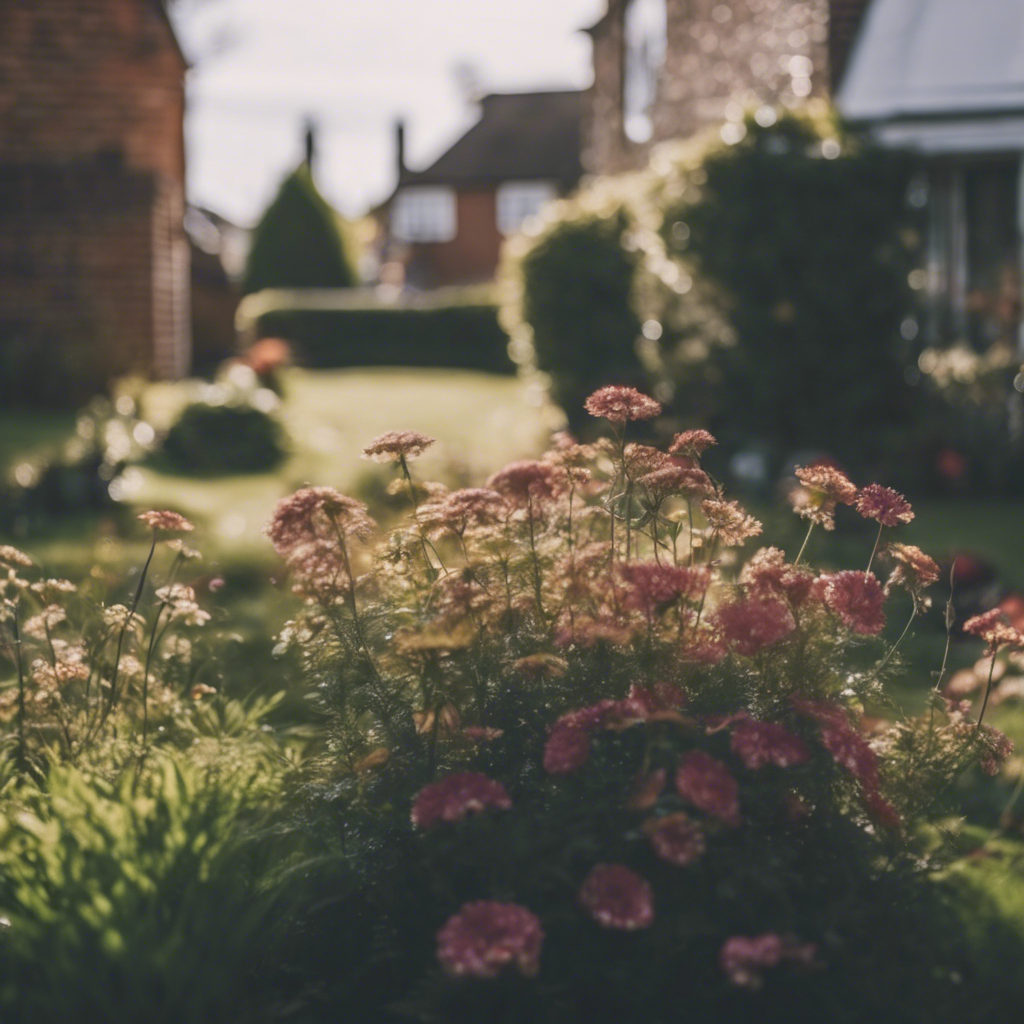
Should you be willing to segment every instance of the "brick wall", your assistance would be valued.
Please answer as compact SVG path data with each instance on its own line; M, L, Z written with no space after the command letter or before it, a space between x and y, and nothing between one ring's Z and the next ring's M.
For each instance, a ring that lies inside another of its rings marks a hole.
M668 139L685 137L725 119L731 103L746 106L767 103L788 105L802 103L809 97L829 95L829 0L667 0L667 55L652 115L653 135L651 142L637 145L626 138L622 123L623 31L626 0L609 0L608 15L593 29L595 80L589 98L583 161L589 173L612 173L641 166L653 144Z
M129 372L179 376L188 366L188 251L184 231L184 61L157 0L0 0L0 346L28 346L38 351L31 358L11 357L19 367L46 366L52 375L66 375L67 404L78 401L84 388L101 385L106 374Z

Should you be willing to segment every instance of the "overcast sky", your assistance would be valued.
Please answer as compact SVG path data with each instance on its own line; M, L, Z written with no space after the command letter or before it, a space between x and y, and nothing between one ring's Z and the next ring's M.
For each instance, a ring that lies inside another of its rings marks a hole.
M301 159L302 120L311 114L320 124L317 176L322 192L344 212L356 215L387 195L394 181L393 123L399 115L407 119L407 160L412 167L423 166L445 149L475 119L460 90L456 70L461 64L474 68L485 91L514 91L561 87L585 87L591 80L590 39L578 30L596 21L606 7L604 0L180 0L175 15L183 47L194 64L188 82L187 134L190 198L240 223L252 223L271 198L282 176Z

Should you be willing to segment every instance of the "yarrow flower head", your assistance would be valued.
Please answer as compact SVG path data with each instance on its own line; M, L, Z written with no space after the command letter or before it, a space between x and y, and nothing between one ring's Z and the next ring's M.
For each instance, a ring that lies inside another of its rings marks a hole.
M539 920L533 913L518 904L489 901L478 901L463 905L459 912L450 918L437 934L437 958L446 973L453 977L495 978L507 967L512 967L528 978L537 975L544 933Z
M796 623L790 608L783 601L773 598L748 597L722 605L715 611L713 619L724 640L739 654L749 656L782 640L796 629Z
M989 652L993 654L1002 646L1024 647L1024 635L1006 621L1006 616L1001 608L996 608L966 620L963 627L963 632L984 639L989 646Z
M913 545L892 542L884 551L883 555L896 564L886 584L887 592L894 586L899 586L918 597L924 589L938 581L940 574L939 566L934 560L919 548Z
M0 546L0 563L11 568L32 568L35 564L31 557L18 549L6 544Z
M698 601L710 585L711 571L705 567L695 567L667 565L653 562L635 562L619 565L616 570L626 589L622 599L624 607L639 611L651 618L679 599L690 601Z
M745 512L736 501L715 500L704 500L701 504L701 510L718 541L725 546L738 546L746 540L760 534L763 528L761 523Z
M650 927L654 919L653 892L647 881L624 865L618 864L598 864L589 873L579 890L579 900L598 924L610 929L633 930Z
M267 534L279 554L286 555L299 545L324 540L334 542L338 531L344 536L354 536L366 541L375 525L364 503L344 495L329 487L309 487L300 490L279 502L266 529Z
M701 469L694 467L685 467L675 464L670 464L648 472L640 477L640 481L652 494L657 499L663 499L671 495L681 495L690 499L714 497L716 490L709 476Z
M684 813L678 812L658 818L653 818L644 823L643 830L657 856L668 863L682 867L693 864L702 857L706 849L704 833L696 823Z
M381 463L397 462L418 457L428 448L435 443L435 439L421 433L411 430L388 431L373 440L364 448L362 457Z
M508 465L490 477L486 486L517 506L525 506L531 502L541 502L550 501L565 490L567 483L565 471L559 467L541 461L529 460L521 460Z
M418 521L430 537L450 533L461 537L470 526L485 526L500 522L507 512L506 502L497 491L486 488L466 488L449 493L439 500L420 506L417 515Z
M856 500L856 507L861 516L872 519L889 528L908 523L914 519L914 514L909 503L904 496L892 489L875 483L862 488Z
M743 567L739 580L750 597L783 599L798 608L806 601L814 581L813 575L809 570L788 564L782 551L774 546L758 550Z
M853 505L857 496L857 489L847 476L835 467L824 465L815 465L810 467L798 467L794 472L803 487L794 494L794 510L802 517L829 530L834 530L834 514L837 504Z
M717 441L713 435L704 429L694 429L677 434L668 449L669 453L675 455L684 455L698 460L709 447L717 445Z
M503 785L483 774L467 772L453 774L437 782L429 784L419 791L412 806L411 821L417 828L428 829L441 821L452 823L461 821L471 812L479 812L489 808L504 810L511 808L512 802Z
M662 405L652 398L631 387L621 386L608 386L597 390L588 397L584 404L584 409L594 417L607 419L614 423L623 424L628 421L653 419L662 413Z
M150 510L137 515L137 519L149 526L155 531L170 532L191 532L194 528L193 524L185 517L175 512L166 510L159 511L155 510Z
M854 632L865 635L873 635L881 632L885 625L885 617L883 609L885 594L875 574L852 570L845 570L828 576L824 589L825 604Z
M731 826L737 826L742 822L738 798L738 784L724 764L702 750L695 749L687 752L681 759L675 775L675 787L683 799L705 813Z
M734 936L725 942L720 951L719 962L723 971L734 985L756 990L763 984L763 970L775 967L785 959L809 966L814 964L816 949L815 944L801 944L785 939L774 933L765 933L756 937Z

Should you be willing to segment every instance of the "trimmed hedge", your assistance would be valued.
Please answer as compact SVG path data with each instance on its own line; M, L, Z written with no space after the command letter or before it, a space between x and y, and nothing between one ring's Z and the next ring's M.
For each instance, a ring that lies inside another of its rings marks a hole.
M371 301L341 309L286 309L265 313L256 321L256 338L282 337L294 345L298 362L313 368L340 368L366 366L401 366L469 369L511 375L517 370L508 353L508 337L499 324L497 305L476 296L462 301L445 293L445 297L421 299L409 304L390 304Z

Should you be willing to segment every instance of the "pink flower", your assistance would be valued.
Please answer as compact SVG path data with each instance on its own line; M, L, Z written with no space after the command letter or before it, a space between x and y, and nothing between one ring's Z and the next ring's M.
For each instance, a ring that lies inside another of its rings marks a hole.
M278 553L284 555L301 544L322 541L336 543L338 532L344 537L353 536L366 540L375 525L364 503L344 495L329 487L308 487L300 490L279 502L266 529L267 534Z
M716 610L713 619L727 643L741 655L749 656L783 639L796 629L796 622L788 606L781 601L774 599L745 598L721 606Z
M456 773L436 782L429 784L419 791L412 806L411 819L414 826L427 830L439 822L460 822L471 812L478 812L490 807L503 810L511 808L512 804L510 797L502 784L480 773Z
M719 819L729 826L738 826L741 822L738 798L738 785L724 764L702 750L691 750L682 757L676 771L675 782L677 790L684 799L703 812Z
M857 488L842 472L834 467L825 465L796 468L795 473L804 488L795 494L794 508L799 515L829 530L834 529L834 512L837 504L852 505L856 500Z
M649 927L654 921L653 893L648 882L622 864L598 864L590 872L580 888L579 900L597 922L604 927L625 930L632 930Z
M699 458L707 448L717 445L717 440L708 431L700 429L694 429L677 434L668 449L670 454L686 455L692 458Z
M487 486L514 504L525 507L529 502L544 502L552 499L566 489L566 475L563 469L541 461L523 460L509 464L488 479Z
M723 971L734 985L757 990L762 984L762 971L774 967L786 959L809 966L813 964L817 946L813 944L799 944L785 939L774 933L765 933L756 937L734 936L727 940L721 948L719 960Z
M781 598L787 600L795 607L799 607L806 601L814 581L813 574L806 569L788 564L783 551L774 547L766 547L758 550L743 567L739 580L750 597L767 598Z
M716 493L713 483L702 469L678 466L673 464L648 472L641 477L640 481L652 494L657 499L662 500L668 496L678 494L690 499L707 498L711 497Z
M160 511L152 510L138 514L137 518L155 531L174 532L190 532L194 530L193 524L183 516L175 512L166 510Z
M776 723L763 722L750 718L745 718L734 725L730 738L731 748L746 768L756 770L771 764L784 768L806 763L810 758L810 751L803 739Z
M636 479L672 464L673 459L658 449L647 445L631 443L625 446L623 453L624 464L627 476L632 479Z
M539 969L539 959L544 933L539 920L533 913L518 904L487 901L466 903L437 933L437 957L444 971L453 977L495 978L506 966L511 965L526 977L534 977Z
M914 519L914 514L905 497L892 489L873 483L863 488L857 498L855 506L862 517L873 519L883 526L892 528L910 522Z
M1008 624L1004 613L1001 608L996 608L966 620L963 627L964 632L984 639L989 644L989 653L994 654L1000 646L1008 645L1014 647L1024 647L1024 634Z
M680 812L657 818L653 818L644 823L643 830L656 854L663 860L677 866L687 866L699 860L706 850L705 836L698 825L684 813Z
M552 775L567 774L577 770L585 764L589 758L591 750L591 736L590 731L579 726L556 723L549 734L545 747L543 762L545 770Z
M430 537L440 536L446 533L462 536L470 526L490 525L501 521L507 513L507 507L502 496L493 490L485 488L467 488L452 492L437 501L422 505L417 511L417 520Z
M913 545L892 542L885 550L884 555L896 564L886 584L887 591L894 586L902 587L914 595L920 595L921 591L939 580L940 572L938 564L919 548Z
M585 410L594 417L605 418L614 423L623 423L630 421L651 419L661 414L662 410L660 403L631 387L621 386L607 386L592 393L584 403Z
M710 499L701 502L701 510L709 525L720 543L726 546L738 546L746 540L760 534L763 528L761 523L747 513L734 501L714 500Z
M826 584L824 594L826 604L850 629L859 634L872 635L881 632L885 625L883 608L885 596L881 586L874 574L853 570L847 570L830 575Z
M618 574L625 588L622 600L625 608L642 612L649 620L681 598L692 602L699 600L709 585L711 576L709 568L680 566L641 561L618 565Z
M418 432L410 430L388 431L374 439L363 451L363 457L382 463L394 462L418 457L429 447L435 443L435 439Z
M864 738L851 724L847 710L839 704L830 701L799 697L793 697L791 703L799 713L819 724L823 744L837 762L862 782L873 787L877 785L878 779L877 758Z

